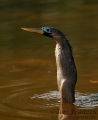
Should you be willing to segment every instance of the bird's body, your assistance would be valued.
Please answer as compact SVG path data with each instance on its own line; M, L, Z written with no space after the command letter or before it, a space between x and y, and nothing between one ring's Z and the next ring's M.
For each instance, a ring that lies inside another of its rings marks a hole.
M57 71L57 78L58 88L60 93L61 99L62 102L73 103L75 100L75 86L77 79L77 72L72 53L72 49L68 41L63 33L57 29L52 27L44 27L40 29L24 28L23 29L23 30L27 30L26 31L38 33L46 36L54 38L56 41L55 55L56 59Z
M75 101L74 92L74 88L76 83L77 77L77 73L76 68L74 62L74 60L72 54L71 46L69 44L67 39L65 38L63 38L63 44L57 43L56 44L55 55L56 59L57 71L57 79L59 91L60 91L61 99L64 102L69 102L73 103L71 102Z

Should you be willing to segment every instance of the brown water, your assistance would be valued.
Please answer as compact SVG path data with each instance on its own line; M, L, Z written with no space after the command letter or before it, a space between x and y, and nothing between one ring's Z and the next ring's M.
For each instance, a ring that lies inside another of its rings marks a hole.
M0 1L0 63L0 120L30 120L58 119L58 114L60 101L59 96L56 79L56 67L54 54L55 44L55 40L42 36L36 34L32 34L21 30L21 27L33 27L52 26L56 27L67 34L67 37L70 41L70 43L73 47L73 53L78 72L78 81L76 87L76 98L75 107L77 111L82 110L91 110L92 113L88 114L83 112L82 116L90 117L93 116L93 117L88 119L98 120L98 63L98 4L98 0L75 0L77 1L70 0L62 1L56 0L42 0L36 1L26 0L16 1L6 0ZM77 112L80 119L81 113ZM95 110L96 114L92 112ZM82 118L87 119L89 118Z

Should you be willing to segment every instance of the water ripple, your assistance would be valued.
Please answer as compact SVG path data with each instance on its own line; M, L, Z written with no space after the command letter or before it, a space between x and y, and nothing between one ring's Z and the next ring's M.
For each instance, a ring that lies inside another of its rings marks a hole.
M85 94L77 92L76 93L75 97L76 96L75 98L76 100L74 104L77 106L79 106L83 108L91 108L98 107L98 93L89 94ZM58 91L49 91L51 92L40 94L41 95L36 94L35 93L33 97L30 98L32 99L39 98L40 99L44 99L44 103L45 101L46 100L51 101L52 100L56 100L56 103L59 103L60 101L60 96ZM51 105L50 102L49 104ZM58 104L57 104L56 105L60 105ZM56 104L52 104L54 105Z
M20 108L30 109L34 109L39 107L40 108L50 108L59 106L60 102L60 96L58 91L51 91L44 93L40 94L36 94L32 95L32 90L33 92L32 88L30 89L24 89L20 91L14 91L14 93L9 95L5 100L4 103L10 104L11 105L17 108L17 107ZM81 92L76 92L76 98L75 98L76 100L74 104L79 107L82 108L93 108L98 107L98 93L87 94L79 93Z

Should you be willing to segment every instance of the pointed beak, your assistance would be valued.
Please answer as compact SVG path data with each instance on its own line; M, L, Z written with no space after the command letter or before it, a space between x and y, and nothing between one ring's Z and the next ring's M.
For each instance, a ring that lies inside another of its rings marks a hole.
M26 31L35 33L40 34L44 34L43 30L40 28L21 28L21 29Z

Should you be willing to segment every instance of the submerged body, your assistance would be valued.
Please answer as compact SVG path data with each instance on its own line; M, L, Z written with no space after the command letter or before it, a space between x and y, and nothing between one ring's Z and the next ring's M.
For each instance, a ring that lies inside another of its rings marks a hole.
M41 29L27 28L22 28L22 29L30 32L34 32L40 34L53 38L56 40L56 44L55 53L57 69L57 78L58 88L60 93L61 99L62 102L73 103L75 100L75 86L77 79L77 72L72 53L72 49L68 41L63 33L57 29L52 27L42 27Z

